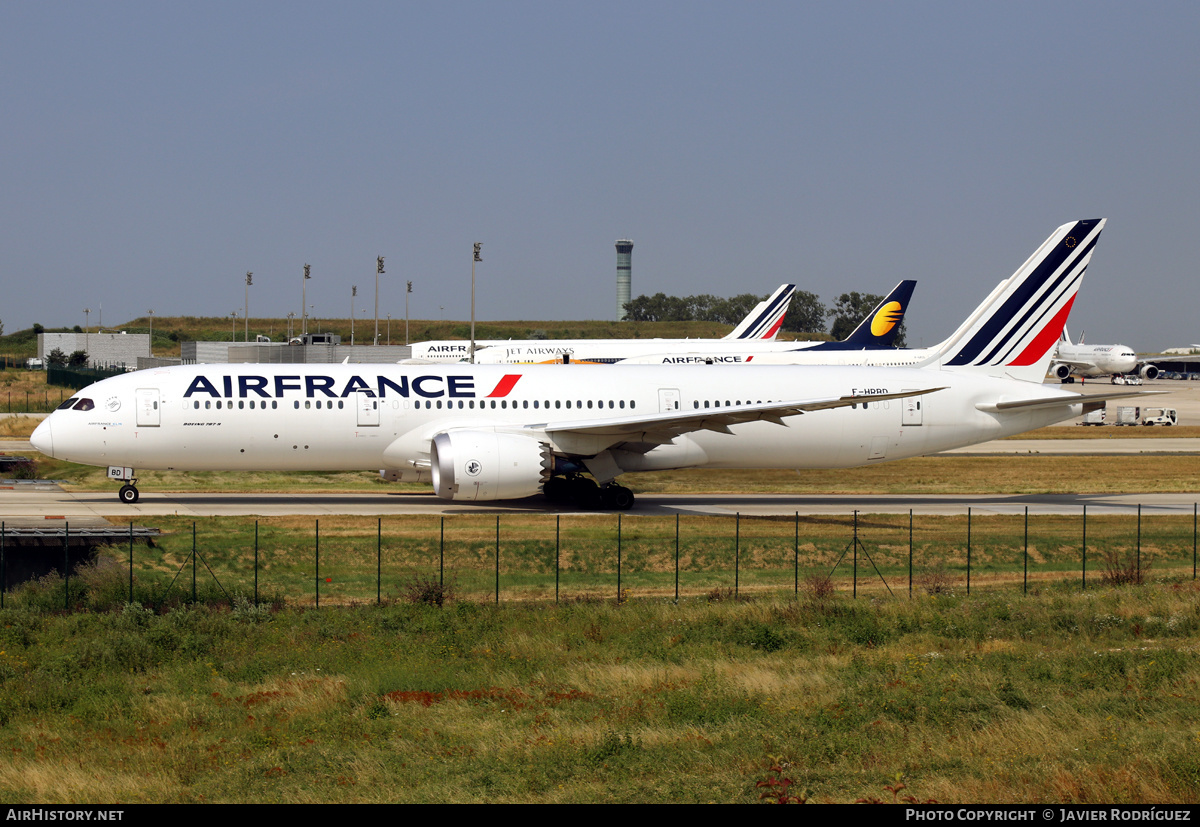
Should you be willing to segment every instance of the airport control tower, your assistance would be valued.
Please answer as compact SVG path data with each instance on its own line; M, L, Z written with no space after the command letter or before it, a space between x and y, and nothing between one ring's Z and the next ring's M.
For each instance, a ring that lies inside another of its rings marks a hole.
M626 239L616 240L617 262L617 282L616 286L617 298L617 321L625 320L627 316L626 306L631 299L631 258L634 241Z

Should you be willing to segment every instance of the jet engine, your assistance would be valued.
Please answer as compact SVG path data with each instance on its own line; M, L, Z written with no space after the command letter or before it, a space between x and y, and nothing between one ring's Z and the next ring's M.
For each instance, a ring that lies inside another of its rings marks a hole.
M1061 380L1065 380L1071 375L1071 366L1064 364L1055 364L1051 366L1051 371L1052 375Z
M1145 365L1139 372L1141 377L1145 380L1153 380L1157 378L1160 372L1160 370L1154 365Z
M434 437L431 447L431 471L435 494L443 499L472 501L521 498L538 494L549 477L552 458L547 446L530 437L497 433L465 430L444 432Z

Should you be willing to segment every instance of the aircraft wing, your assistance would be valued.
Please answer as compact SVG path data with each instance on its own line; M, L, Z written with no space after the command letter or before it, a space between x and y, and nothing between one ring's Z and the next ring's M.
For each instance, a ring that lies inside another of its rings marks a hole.
M943 386L888 394L854 395L762 403L748 403L721 408L689 411L674 411L632 415L616 419L575 420L528 425L522 431L543 434L560 446L580 445L579 453L593 454L620 443L630 442L647 444L647 448L668 443L675 437L691 432L705 430L728 433L731 425L760 420L786 426L782 418L816 411L894 399L913 397L941 391Z
M1052 361L1059 364L1064 364L1079 370L1083 370L1096 369L1095 362L1084 360L1079 360L1065 359L1056 355Z

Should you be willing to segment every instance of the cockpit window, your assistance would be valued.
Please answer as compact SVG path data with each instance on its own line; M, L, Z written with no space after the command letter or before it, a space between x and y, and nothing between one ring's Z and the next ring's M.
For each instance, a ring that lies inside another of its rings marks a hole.
M92 399L86 398L81 398L74 409L78 411L88 411L94 409L95 405Z
M63 410L68 409L74 406L78 400L75 396L61 403L56 410Z

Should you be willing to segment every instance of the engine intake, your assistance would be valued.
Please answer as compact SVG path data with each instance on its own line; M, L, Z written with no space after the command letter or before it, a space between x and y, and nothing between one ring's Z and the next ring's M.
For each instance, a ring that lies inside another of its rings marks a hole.
M1057 364L1051 367L1052 375L1061 380L1067 379L1070 375L1071 369L1069 365L1061 364Z
M1160 372L1160 370L1154 365L1145 365L1139 372L1141 376L1144 380L1153 380L1157 378Z
M549 478L552 459L548 447L531 437L475 431L449 431L434 436L431 447L431 471L435 494L443 499L473 501L523 498L539 493L545 480Z

